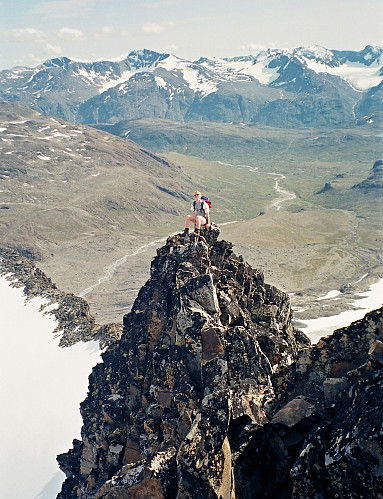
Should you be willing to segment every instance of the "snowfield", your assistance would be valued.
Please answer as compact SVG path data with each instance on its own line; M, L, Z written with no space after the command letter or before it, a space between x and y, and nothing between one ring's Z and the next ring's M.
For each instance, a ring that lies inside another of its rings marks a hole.
M376 283L372 284L366 292L358 293L355 299L350 304L350 309L337 315L308 320L300 320L304 325L299 327L310 339L314 343L318 342L321 337L329 335L336 329L347 326L353 322L363 318L367 312L380 308L383 304L383 278ZM322 300L328 298L336 298L340 293L336 290L332 290L325 296L317 299Z
M79 410L79 403L86 397L88 385L88 377L94 365L101 361L101 353L97 342L81 343L68 348L60 348L58 344L59 340L52 333L57 324L52 318L39 312L39 308L44 301L37 298L26 303L22 288L13 288L5 277L0 277L0 348L2 355L0 366L0 394L3 424L0 430L0 482L2 486L2 497L7 498L40 499L52 499L59 493L65 475L59 470L55 455L68 451L72 446L72 438L80 438L82 422Z

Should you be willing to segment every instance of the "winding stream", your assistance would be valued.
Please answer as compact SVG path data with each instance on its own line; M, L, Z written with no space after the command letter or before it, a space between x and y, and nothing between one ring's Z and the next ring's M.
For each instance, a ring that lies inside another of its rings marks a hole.
M287 177L285 175L273 172L271 172L266 174L274 176L275 183L274 188L277 193L278 197L271 202L271 208L275 208L279 211L281 207L282 203L292 200L296 198L296 194L283 189L282 190L279 184L279 181L284 179ZM224 162L217 160L214 161L221 165L239 168L247 168L251 172L257 172L259 168L250 165L238 164L232 164ZM225 225L237 222L235 221L231 222L227 222L219 225ZM291 142L289 146L290 148Z
M110 280L118 267L126 262L128 258L133 257L146 251L150 248L162 242L166 241L167 237L164 237L141 246L132 253L127 254L117 260L103 269L104 275L98 278L98 282L88 287L80 293L77 296L84 297L104 282Z
M274 178L275 182L274 188L278 194L278 198L272 201L271 206L272 208L276 208L279 211L281 207L281 204L287 201L295 199L296 197L295 193L290 192L286 190L281 189L279 185L279 180L283 180L285 177L286 179L285 175L276 173L269 173L269 175L273 175L277 177L277 178Z

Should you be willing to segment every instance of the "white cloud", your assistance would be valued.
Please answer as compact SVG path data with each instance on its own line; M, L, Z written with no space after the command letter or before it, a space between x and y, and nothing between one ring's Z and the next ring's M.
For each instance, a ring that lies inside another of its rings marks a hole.
M55 56L62 55L63 53L63 49L59 46L48 44L45 49L44 52L46 55L51 56Z
M29 42L42 42L47 40L47 34L40 30L33 28L17 28L9 30L5 33L5 39L10 41Z
M164 31L165 27L155 23L148 22L148 23L143 24L141 29L144 34L158 34Z
M101 32L104 34L110 34L115 32L115 30L113 26L105 26L101 28Z
M93 34L93 35L95 39L99 39L105 37L107 37L111 35L116 33L116 29L114 27L110 26L104 26L98 31L94 33Z
M68 41L80 41L85 39L84 33L80 30L79 29L63 27L58 32L58 37L61 39Z

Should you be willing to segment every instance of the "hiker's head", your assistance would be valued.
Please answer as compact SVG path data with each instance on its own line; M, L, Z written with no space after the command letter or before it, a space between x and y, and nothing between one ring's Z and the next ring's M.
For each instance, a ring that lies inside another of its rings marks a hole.
M194 197L197 199L199 199L201 197L201 193L199 191L195 191L194 193Z

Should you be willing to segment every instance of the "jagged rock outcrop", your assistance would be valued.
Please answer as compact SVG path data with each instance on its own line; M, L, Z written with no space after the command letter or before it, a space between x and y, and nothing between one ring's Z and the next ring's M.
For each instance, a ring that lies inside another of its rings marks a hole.
M377 396L382 387L382 310L312 346L303 333L292 327L289 297L265 282L262 274L233 253L231 243L218 239L219 231L215 229L203 231L199 242L192 236L170 236L152 263L150 279L141 290L130 313L124 317L124 329L121 339L103 354L103 363L97 365L91 374L88 397L81 405L83 420L82 441L75 440L73 449L57 458L67 477L58 498L111 499L141 497L164 498L238 498L379 497L382 475L382 397Z
M382 429L383 417L382 397L383 391L383 363L378 370L367 374L359 372L355 383L344 386L331 410L333 414L312 430L307 438L298 458L291 470L291 477L293 482L294 498L318 497L378 498L382 497L383 483L383 433Z
M292 401L304 400L310 407L309 414L293 410L298 419L300 412L302 418L299 424L305 423L306 427L303 431L296 424L295 433L300 436L301 442L296 461L290 468L290 478L292 482L292 497L301 499L309 497L326 497L379 498L383 489L383 356L383 308L368 313L364 318L336 331L331 335L322 339L316 344L301 351L290 369L291 377L286 373L290 385L285 389L284 401L291 400L281 411L286 411ZM284 427L289 426L285 418ZM278 412L272 422L277 419Z
M331 184L331 183L326 182L323 188L316 192L316 194L321 194L325 193L334 189Z
M376 160L373 166L371 174L368 178L361 182L353 186L352 189L358 189L371 195L375 194L381 196L383 185L383 160Z
M231 243L217 240L219 230L203 231L205 238L196 243L191 236L174 236L169 238L152 263L151 278L141 290L130 313L124 317L124 330L120 342L103 355L104 363L96 366L90 378L89 396L81 407L84 422L82 443L76 442L73 450L58 460L68 477L60 497L125 497L126 491L146 478L159 480L164 495L186 497L231 497L234 492L232 442L230 438L247 425L258 427L267 422L267 406L275 397L278 386L273 386L271 377L277 368L291 364L302 346L309 341L292 327L290 303L287 295L264 283L262 272L252 268L233 252Z
M13 287L22 287L27 300L37 297L44 298L45 302L41 306L41 311L54 317L57 325L53 333L60 336L59 346L64 347L70 346L80 341L99 340L101 348L110 345L121 337L122 328L120 324L112 323L101 325L96 323L95 318L91 315L88 303L82 298L70 293L66 293L59 290L49 277L44 274L29 258L12 249L0 247L0 274L6 277Z

